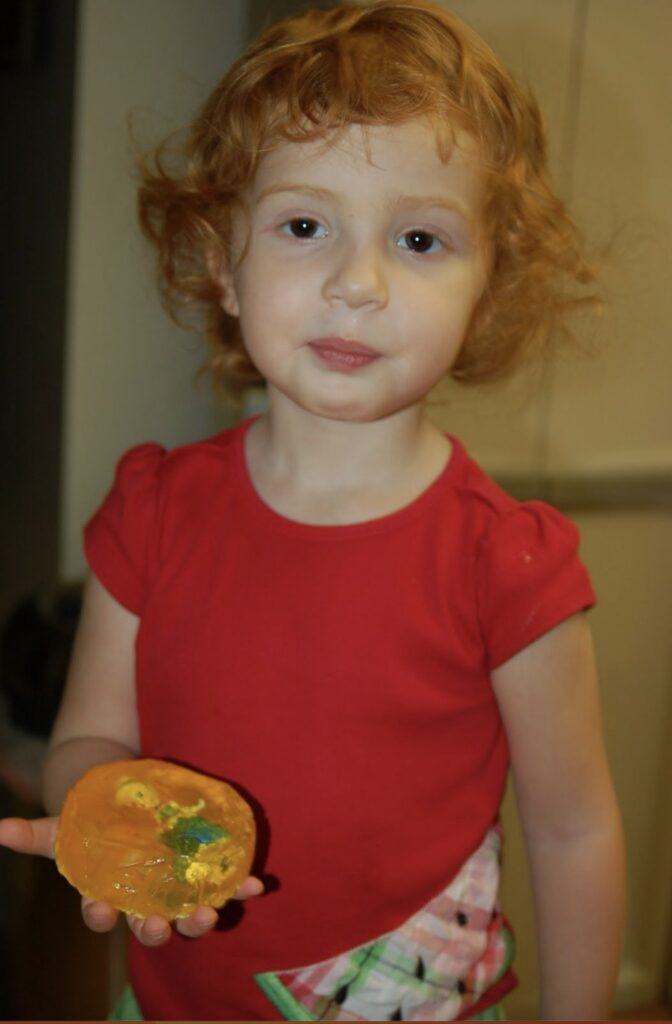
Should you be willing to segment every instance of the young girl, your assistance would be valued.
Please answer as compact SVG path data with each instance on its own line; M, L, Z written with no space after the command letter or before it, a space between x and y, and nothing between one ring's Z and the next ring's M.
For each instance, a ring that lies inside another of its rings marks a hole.
M528 850L537 909L544 1018L607 1017L617 968L622 922L623 857L619 819L605 758L590 637L583 612L594 600L572 525L546 504L515 502L486 477L455 437L446 437L428 418L422 401L446 372L462 382L489 381L535 353L590 280L571 222L549 186L539 112L483 42L454 17L422 0L384 0L307 13L269 28L229 71L191 128L183 171L168 171L162 156L141 187L141 220L158 249L169 304L198 300L206 311L213 370L220 380L265 379L269 411L215 437L168 452L146 443L122 457L111 492L85 531L91 570L70 677L46 764L45 803L56 814L67 787L93 763L136 755L171 759L234 782L254 803L261 839L255 873L223 915L203 907L172 930L163 919L131 920L130 977L140 1013L151 1019L496 1019L498 1003L513 985L510 930L498 907L501 800L511 762ZM1 840L19 850L51 854L55 820L3 822ZM84 901L84 920L102 932L116 919L109 905Z

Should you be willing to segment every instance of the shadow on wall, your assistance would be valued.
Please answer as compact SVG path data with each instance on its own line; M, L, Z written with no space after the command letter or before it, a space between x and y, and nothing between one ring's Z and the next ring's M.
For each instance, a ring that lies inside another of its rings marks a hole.
M302 11L308 7L325 8L334 6L335 0L289 0L249 0L248 33L251 38L269 24L287 15Z

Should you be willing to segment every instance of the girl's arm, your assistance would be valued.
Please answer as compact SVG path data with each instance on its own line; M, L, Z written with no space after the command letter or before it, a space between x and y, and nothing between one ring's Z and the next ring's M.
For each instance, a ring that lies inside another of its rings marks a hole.
M81 615L72 655L63 699L53 730L43 772L43 800L48 812L57 813L68 789L86 770L98 763L138 756L139 739L135 694L134 648L139 619L117 602L92 574L86 582Z
M139 749L134 676L134 648L139 619L116 601L95 577L91 575L86 584L81 616L62 703L54 728L44 768L43 796L46 809L56 816L69 787L90 768L99 763L136 757ZM10 819L0 822L0 843L20 852L54 857L54 842L58 818L54 816L33 821ZM144 919L128 917L129 925L138 939L148 945L159 945L170 938L170 924L160 916ZM87 925L95 931L109 931L117 921L118 913L108 904L83 898L82 911ZM201 907L175 925L179 931L191 937L202 935L217 923L217 912L211 907ZM263 888L257 879L247 879L236 895L240 898L258 894Z
M574 615L493 672L493 683L508 737L518 805L530 866L538 929L542 1019L604 1019L609 1017L620 957L624 915L625 861L621 823L603 742L598 683L590 631L584 615Z

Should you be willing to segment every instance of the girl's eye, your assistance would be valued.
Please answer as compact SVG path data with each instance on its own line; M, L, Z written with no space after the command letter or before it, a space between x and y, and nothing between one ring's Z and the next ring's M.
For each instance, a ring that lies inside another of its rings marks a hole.
M401 248L405 248L414 253L422 254L438 252L442 247L442 243L432 233L419 229L414 229L403 234L397 243Z
M316 221L310 218L298 217L300 218L294 218L282 225L281 229L284 233L289 234L298 239L320 239L326 237L327 233L326 229Z

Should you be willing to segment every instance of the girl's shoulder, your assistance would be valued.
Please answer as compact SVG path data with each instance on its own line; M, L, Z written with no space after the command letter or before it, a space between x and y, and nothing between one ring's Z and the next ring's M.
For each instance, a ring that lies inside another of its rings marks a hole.
M471 571L480 622L487 644L491 667L496 667L527 644L574 612L587 609L595 603L595 595L588 573L579 555L580 535L576 525L556 508L540 500L520 501L509 494L472 460L458 443L455 485L461 499L463 521L472 534Z
M112 484L104 500L84 528L84 546L87 559L93 571L117 600L136 614L143 608L149 580L154 576L165 551L179 553L203 528L208 516L216 518L212 496L228 491L236 473L236 449L240 443L239 428L233 428L207 439L180 446L170 450L156 443L143 443L130 448L118 461Z
M241 444L241 424L218 433L210 437L168 448L156 442L143 442L128 449L119 459L115 470L113 486L124 493L143 491L163 491L184 486L192 487L199 484L207 487L228 468L233 472L237 463L237 453Z
M507 549L526 540L543 544L553 544L561 537L566 538L574 545L578 544L579 533L573 522L553 506L539 499L519 500L506 490L505 486L499 483L472 458L458 439L451 437L454 455L454 461L452 485L465 511L465 517L474 524L478 542L483 549Z

